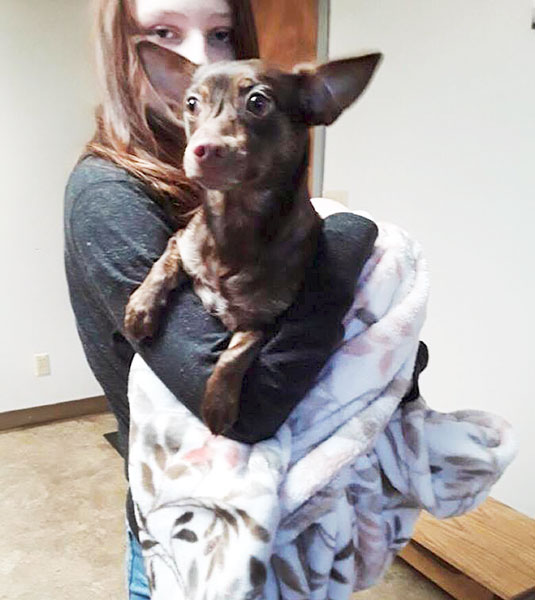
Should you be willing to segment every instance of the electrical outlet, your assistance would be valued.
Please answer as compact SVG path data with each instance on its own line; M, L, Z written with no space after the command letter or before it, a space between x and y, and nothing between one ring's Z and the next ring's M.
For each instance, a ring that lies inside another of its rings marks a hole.
M46 376L50 375L50 362L49 355L45 353L46 354L38 354L34 355L35 367L35 375L39 377L42 376Z
M323 190L323 197L336 201L348 207L348 194L347 190Z

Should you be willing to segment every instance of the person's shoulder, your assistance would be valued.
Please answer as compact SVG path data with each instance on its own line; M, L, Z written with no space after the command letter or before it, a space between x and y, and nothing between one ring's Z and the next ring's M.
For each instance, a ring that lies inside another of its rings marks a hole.
M109 160L95 156L89 155L83 158L76 164L71 173L67 183L65 195L67 200L72 200L92 189L119 188L126 190L139 190L140 182L125 170Z
M79 161L72 171L66 187L64 204L66 221L104 219L123 220L129 216L138 220L140 215L157 213L159 219L163 219L161 208L154 201L143 183L124 169L109 160L93 156L88 156Z
M73 170L66 189L64 207L64 226L66 245L80 245L80 240L87 240L94 249L100 242L103 247L109 247L112 240L130 239L151 234L155 239L168 238L173 229L172 224L164 210L151 196L144 185L136 178L111 162L101 158L87 157L80 161Z

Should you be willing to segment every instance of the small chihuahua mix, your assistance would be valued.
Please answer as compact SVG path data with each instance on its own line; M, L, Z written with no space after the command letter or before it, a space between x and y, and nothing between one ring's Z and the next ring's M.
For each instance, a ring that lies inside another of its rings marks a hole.
M198 68L178 54L144 40L138 44L138 54L152 87L178 120L183 121L188 142L183 159L185 174L205 189L203 203L186 227L172 236L163 255L153 266L144 282L130 297L125 314L125 329L136 340L155 335L158 318L170 291L178 286L183 273L192 278L194 288L208 311L219 318L233 334L229 346L221 355L207 383L201 409L204 421L214 434L221 434L237 420L243 378L263 343L267 326L291 304L303 282L305 269L314 258L321 222L311 203L307 183L310 126L329 125L364 92L381 58L380 53L331 62L316 68L308 67L289 73L271 67L259 60L221 62Z

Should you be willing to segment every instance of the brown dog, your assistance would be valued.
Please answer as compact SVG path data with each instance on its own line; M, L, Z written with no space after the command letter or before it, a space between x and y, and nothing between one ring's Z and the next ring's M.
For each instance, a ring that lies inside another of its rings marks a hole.
M141 42L138 47L139 55L152 86L185 126L188 141L183 160L186 175L201 184L206 190L202 205L187 226L171 237L163 255L154 265L142 285L131 296L125 312L125 328L134 339L142 339L155 333L158 313L165 304L169 292L178 285L181 272L189 275L206 309L219 318L234 334L227 350L222 353L207 384L202 405L202 416L213 433L220 434L237 420L243 376L263 343L265 327L290 305L303 281L304 272L314 255L321 222L311 203L307 185L309 127L333 122L365 89L381 57L375 54L333 62L291 74L274 69L257 60L216 63L199 69L178 55L155 44Z

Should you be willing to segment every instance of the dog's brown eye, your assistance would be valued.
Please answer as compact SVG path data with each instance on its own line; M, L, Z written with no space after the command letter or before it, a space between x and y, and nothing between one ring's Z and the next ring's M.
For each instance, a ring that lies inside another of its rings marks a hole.
M189 97L186 101L186 106L189 112L193 114L195 114L197 111L199 103L198 99L195 97Z
M269 111L271 107L271 100L262 94L254 93L249 98L247 101L247 110L255 115L260 117L266 115Z

